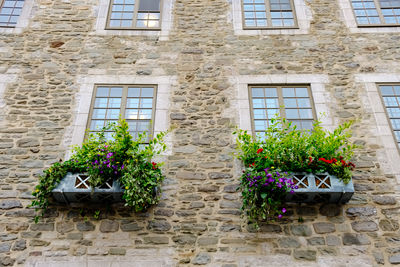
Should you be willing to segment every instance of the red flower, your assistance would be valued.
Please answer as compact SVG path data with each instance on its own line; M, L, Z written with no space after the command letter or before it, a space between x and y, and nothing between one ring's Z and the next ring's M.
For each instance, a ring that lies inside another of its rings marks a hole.
M257 151L257 154L261 153L263 150L263 148L259 148Z
M153 166L152 167L154 170L157 169L157 163L153 162L152 163Z
M311 164L313 161L312 157L310 155L308 165L312 165Z

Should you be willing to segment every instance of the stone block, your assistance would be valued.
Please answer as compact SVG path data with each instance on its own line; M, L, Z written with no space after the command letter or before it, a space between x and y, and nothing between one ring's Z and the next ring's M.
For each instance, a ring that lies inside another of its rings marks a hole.
M321 222L317 223L313 223L314 231L319 234L330 233L335 232L335 225L331 223L324 222Z
M378 230L378 227L376 223L372 221L358 221L356 222L352 222L351 225L354 231L355 230L357 232L373 232Z
M209 254L205 252L201 252L196 255L196 257L192 260L192 264L195 265L205 265L211 262L211 258Z
M103 220L100 225L100 231L104 233L113 232L114 232L118 231L119 227L119 223L116 221L105 219L107 220Z

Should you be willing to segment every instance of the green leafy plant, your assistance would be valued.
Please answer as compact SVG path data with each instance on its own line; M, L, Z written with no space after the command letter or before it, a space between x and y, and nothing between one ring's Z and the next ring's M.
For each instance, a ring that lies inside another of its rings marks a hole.
M250 222L255 222L259 220L271 220L282 217L286 210L282 204L287 193L294 193L294 189L298 189L290 178L290 172L297 172L328 173L336 176L347 184L351 179L353 170L355 166L350 160L354 150L357 146L350 142L352 121L340 125L332 132L325 130L321 127L320 122L316 122L312 131L298 130L295 125L283 118L277 118L272 120L270 125L262 137L255 137L240 129L234 132L237 136L237 150L236 157L243 162L245 169L240 179L240 187L242 191L243 203L242 209L245 210Z
M52 190L58 185L61 180L68 172L81 173L83 172L89 175L89 185L93 188L101 185L110 180L118 180L124 186L125 190L123 197L127 206L131 206L136 211L143 211L152 205L158 203L159 197L155 188L159 188L164 178L160 169L161 163L152 162L153 157L165 150L166 146L163 141L167 132L162 132L158 134L146 144L148 138L145 134L141 134L134 140L129 132L128 124L125 120L120 119L117 124L112 124L107 126L95 134L90 134L83 144L74 148L74 152L70 160L63 162L54 163L52 166L45 170L43 175L39 177L39 183L36 187L33 193L35 198L30 205L42 210L41 217L48 207ZM105 136L105 131L113 131L112 140L107 140ZM36 216L35 221L38 222L39 216Z

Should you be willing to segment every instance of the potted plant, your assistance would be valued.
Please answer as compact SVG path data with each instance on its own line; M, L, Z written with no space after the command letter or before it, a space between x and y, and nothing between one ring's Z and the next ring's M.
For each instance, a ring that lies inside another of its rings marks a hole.
M352 121L344 123L331 132L325 130L321 127L320 122L316 122L312 131L299 130L290 122L285 119L278 118L272 120L270 126L263 137L255 137L242 130L237 131L237 156L243 163L245 168L240 179L240 187L242 191L243 205L242 209L246 211L250 221L265 220L280 218L287 210L281 206L285 202L318 202L322 201L340 203L346 203L355 191L351 179L353 170L355 166L350 160L357 145L350 143Z
M153 157L166 149L163 139L166 133L159 133L145 145L146 134L142 134L134 141L128 130L128 123L121 118L117 124L111 124L94 134L90 134L83 144L74 148L72 157L64 162L57 162L44 171L44 174L39 177L39 183L32 194L36 197L30 205L42 210L42 215L47 208L51 197L57 201L64 202L96 202L103 201L114 202L123 200L137 212L145 210L152 205L157 203L160 195L156 193L164 178L160 169L161 163L152 162ZM105 135L106 131L112 131L112 139L108 140Z

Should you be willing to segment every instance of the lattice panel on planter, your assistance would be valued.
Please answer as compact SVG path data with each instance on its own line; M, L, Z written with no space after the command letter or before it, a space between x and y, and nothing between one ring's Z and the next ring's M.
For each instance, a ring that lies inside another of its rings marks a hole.
M347 184L345 184L334 176L330 175L326 173L319 174L303 173L293 173L292 176L293 181L298 187L293 194L288 193L286 197L286 201L290 202L300 203L317 202L345 203L348 202L354 193L354 187L352 181Z
M57 202L72 203L92 202L96 203L101 202L118 202L122 201L122 197L124 190L118 182L111 179L99 187L92 189L89 185L89 176L84 174L76 174L68 173L61 181L60 183L52 192L54 198Z

